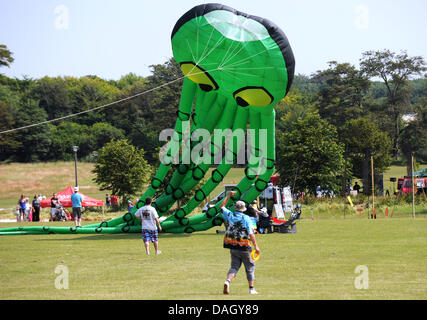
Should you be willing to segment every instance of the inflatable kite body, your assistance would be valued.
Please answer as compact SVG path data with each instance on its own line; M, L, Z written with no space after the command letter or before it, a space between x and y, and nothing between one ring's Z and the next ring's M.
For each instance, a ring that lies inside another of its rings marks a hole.
M168 214L175 203L193 190L194 194L189 201L162 222L162 231L174 233L201 231L223 223L219 208L220 203L201 214L190 215L221 182L238 160L238 155L245 143L237 138L250 135L250 151L246 163L245 176L234 189L237 193L226 206L231 208L238 199L250 204L267 186L275 167L275 104L285 97L291 86L295 64L293 53L286 36L276 25L265 19L250 15L220 4L206 4L194 7L180 18L173 29L171 38L174 57L185 77L183 83L180 102L173 134L157 171L150 185L131 211L116 219L80 228L53 228L33 227L10 230L10 232L41 233L95 233L140 232L140 224L133 214L143 206L147 197L153 197L164 182L169 170L175 170L163 193L153 203L160 216ZM209 168L215 164L216 168L206 177ZM200 187L200 181L205 178L206 182Z

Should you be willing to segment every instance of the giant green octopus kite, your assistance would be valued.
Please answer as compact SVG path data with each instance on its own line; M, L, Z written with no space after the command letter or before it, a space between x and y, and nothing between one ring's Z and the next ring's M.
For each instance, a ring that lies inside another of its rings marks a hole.
M218 204L201 214L189 216L221 182L235 163L243 143L230 143L230 136L214 136L218 129L227 129L231 132L245 132L247 128L252 129L251 146L244 177L234 189L237 193L226 206L231 208L238 199L250 204L266 187L275 167L275 104L287 94L292 82L295 63L293 53L285 34L273 23L265 19L249 15L220 4L207 4L194 7L178 20L172 32L172 45L174 57L185 75L174 133L151 184L132 210L121 217L80 228L56 227L29 227L2 229L0 234L69 233L107 233L140 232L140 222L133 217L137 209L143 206L146 197L153 197L164 182L169 170L175 170L163 193L156 200L154 205L160 216L166 215L176 202L198 185L216 159L220 159L207 182L197 189L190 200L161 223L164 232L177 233L190 233L208 229L223 224ZM185 133L193 134L202 128L212 136L211 141L184 139ZM193 150L201 150L196 158L186 162Z

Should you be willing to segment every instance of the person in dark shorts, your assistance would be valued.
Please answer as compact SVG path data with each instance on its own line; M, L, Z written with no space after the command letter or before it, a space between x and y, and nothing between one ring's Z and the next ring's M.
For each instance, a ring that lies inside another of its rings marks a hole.
M56 194L53 194L51 200L51 209L50 216L51 216L50 218L54 221L56 210L56 205L60 203L58 198L57 198Z
M32 202L32 206L34 210L33 215L32 221L40 221L40 211L41 203L36 194L34 197L34 200Z
M82 196L79 192L78 194L79 188L77 187L74 188L74 192L71 196L72 204L72 209L75 223L75 227L81 227L81 219L82 211L81 213L83 197Z

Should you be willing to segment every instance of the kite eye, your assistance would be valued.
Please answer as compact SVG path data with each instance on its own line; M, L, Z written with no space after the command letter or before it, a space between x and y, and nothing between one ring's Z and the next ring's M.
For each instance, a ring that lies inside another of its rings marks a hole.
M273 101L273 97L265 88L261 87L244 87L234 92L233 97L235 98L237 105L244 107L248 106L263 107L270 105Z
M218 86L214 79L211 77L207 71L196 65L192 62L184 62L180 64L181 70L185 76L194 82L198 84L200 88L204 91L208 91L217 90Z
M199 84L200 89L207 92L212 91L214 89L211 85L205 84Z

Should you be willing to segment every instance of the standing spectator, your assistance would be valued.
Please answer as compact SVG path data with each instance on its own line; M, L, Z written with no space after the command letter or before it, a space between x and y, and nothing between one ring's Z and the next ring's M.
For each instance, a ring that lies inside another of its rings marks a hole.
M23 194L21 194L19 201L18 199L19 210L18 219L17 219L20 223L20 221L24 221L26 207L26 203L25 198Z
M146 254L149 255L149 244L150 240L153 244L157 255L161 253L158 247L158 232L162 230L157 212L155 208L151 206L152 201L152 197L147 197L145 201L146 205L137 210L134 216L142 222L141 226L142 228L143 241L146 249Z
M111 199L109 195L110 194L106 194L106 205L108 208L111 204Z
M40 221L40 211L41 203L39 199L41 197L37 197L37 195L35 195L34 198L33 202L32 200L33 214L32 221Z
M358 193L359 195L360 185L358 185L358 182L355 182L355 185L353 186L353 190L357 191L357 195Z
M82 214L81 210L82 206L82 202L83 198L81 194L78 193L79 188L77 187L74 188L74 193L71 195L72 207L73 214L75 223L75 227L81 227L81 214Z
M245 210L245 214L256 220L260 219L259 218L259 214L260 212L257 208L257 201L256 199L251 203L253 204L248 205L248 207L246 211Z
M249 216L243 213L246 209L244 201L237 201L235 204L235 212L230 211L225 207L230 198L236 194L236 191L231 191L227 197L223 201L220 205L223 217L225 221L226 229L223 247L230 249L231 262L231 266L228 272L226 281L224 283L223 294L230 294L230 284L232 280L236 275L243 262L246 273L246 277L248 281L250 294L257 294L257 292L254 288L255 272L255 263L251 256L252 247L250 246L253 244L257 255L260 255L260 250L257 244L253 228Z
M248 205L247 210L243 213L249 216L252 221L253 227L255 229L257 229L254 233L258 233L258 231L257 225L259 220L260 212L257 207L257 200L255 199L252 203Z
M18 204L15 208L14 214L16 215L17 222L20 222L20 207Z
M132 208L133 210L133 205L131 200L128 200L128 212L131 212Z
M51 200L51 210L50 214L51 216L51 220L54 221L56 210L56 205L59 204L59 200L56 196L56 194L53 194Z
M259 212L259 220L257 224L257 228L260 233L266 233L266 230L268 233L272 233L270 216L269 215L267 209L268 208L263 207Z
M25 221L27 221L31 222L32 220L32 210L33 210L32 206L29 201L29 198L25 198L25 206L26 204L25 213Z
M111 204L113 208L114 211L117 211L118 210L119 200L118 202L118 197L115 195L111 195Z

